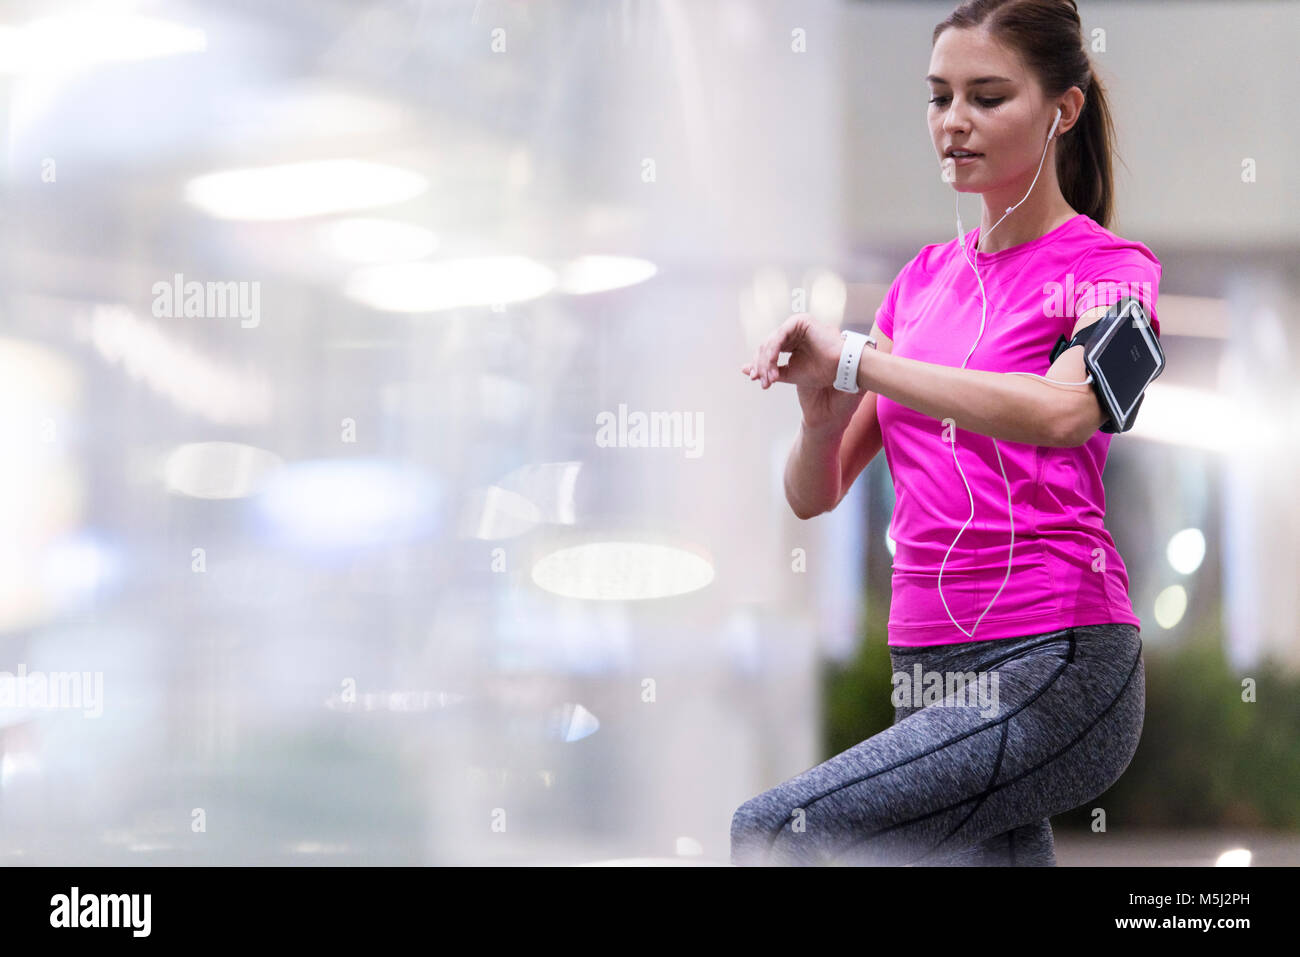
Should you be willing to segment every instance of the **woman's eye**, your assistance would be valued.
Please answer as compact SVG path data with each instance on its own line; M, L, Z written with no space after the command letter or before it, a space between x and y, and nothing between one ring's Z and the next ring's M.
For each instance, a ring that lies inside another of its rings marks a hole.
M1006 98L978 98L979 105L989 108L993 107L1001 103ZM932 104L948 101L949 97L945 96L937 96L932 98L928 101Z

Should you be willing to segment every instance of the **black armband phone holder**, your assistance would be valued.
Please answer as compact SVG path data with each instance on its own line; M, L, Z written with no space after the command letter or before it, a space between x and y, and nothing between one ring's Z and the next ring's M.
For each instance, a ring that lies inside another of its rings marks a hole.
M1051 351L1049 365L1070 347L1081 344L1085 346L1084 363L1106 419L1100 431L1111 433L1125 432L1132 428L1146 389L1163 371L1166 361L1146 311L1136 298L1126 297L1113 304L1104 316L1080 330L1069 340L1062 334Z

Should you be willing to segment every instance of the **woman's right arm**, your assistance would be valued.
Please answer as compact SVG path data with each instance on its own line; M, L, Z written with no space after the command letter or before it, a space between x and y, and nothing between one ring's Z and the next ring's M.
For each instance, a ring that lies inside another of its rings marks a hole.
M838 506L857 478L884 445L876 409L876 393L868 391L858 405L847 426L835 422L813 429L802 427L787 461L785 476L786 498L798 518L808 519L832 510ZM892 352L892 340L881 332L877 323L871 331L880 351Z

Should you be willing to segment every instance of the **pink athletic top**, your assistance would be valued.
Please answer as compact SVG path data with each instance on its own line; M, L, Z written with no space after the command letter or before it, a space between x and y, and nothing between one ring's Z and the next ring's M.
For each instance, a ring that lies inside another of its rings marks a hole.
M1007 492L991 438L959 427L956 432L957 453L971 491L969 497L940 422L879 394L877 404L884 451L897 496L889 533L895 543L888 644L898 646L923 646L1041 634L1080 625L1125 622L1141 626L1129 597L1127 570L1104 523L1105 499L1102 475L1112 434L1098 431L1081 446L1065 449L997 440L1010 486L1015 537L1011 575L984 617L974 625L1003 584L1011 545ZM1132 295L1147 307L1156 336L1160 334L1155 308L1162 264L1145 245L1118 237L1082 213L1039 238L999 251L979 254L978 265L988 302L985 332L965 368L1005 372L1017 370L1046 374L1058 335L1070 338L1078 317L1090 308ZM980 332L981 298L976 278L954 239L925 246L893 281L876 317L897 356L959 368ZM948 610L970 637L950 621L938 591L939 568L947 552L942 584ZM973 261L978 227L965 236L966 253ZM971 514L971 496L975 515L949 554L948 549Z

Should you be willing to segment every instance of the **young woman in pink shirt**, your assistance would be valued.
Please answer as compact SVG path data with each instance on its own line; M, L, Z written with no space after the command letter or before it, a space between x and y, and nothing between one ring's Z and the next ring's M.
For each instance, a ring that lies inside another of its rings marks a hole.
M1160 263L1146 246L1112 234L1111 121L1104 92L1091 67L1072 0L975 0L960 5L933 33L928 124L946 184L984 197L980 228L945 243L927 245L898 273L875 317L874 348L861 349L854 393L834 387L845 345L839 332L802 313L785 321L741 371L763 387L793 383L804 415L786 468L786 496L801 519L832 511L877 452L884 451L897 496L890 532L895 545L888 638L895 686L895 723L887 730L746 802L732 815L732 861L737 864L1055 864L1050 818L1100 796L1121 776L1136 750L1144 720L1144 674L1140 622L1129 599L1127 571L1104 524L1103 470L1114 424L1093 392L1078 344L1049 361L1056 343L1093 324L1116 300L1131 295L1143 304L1155 334Z

